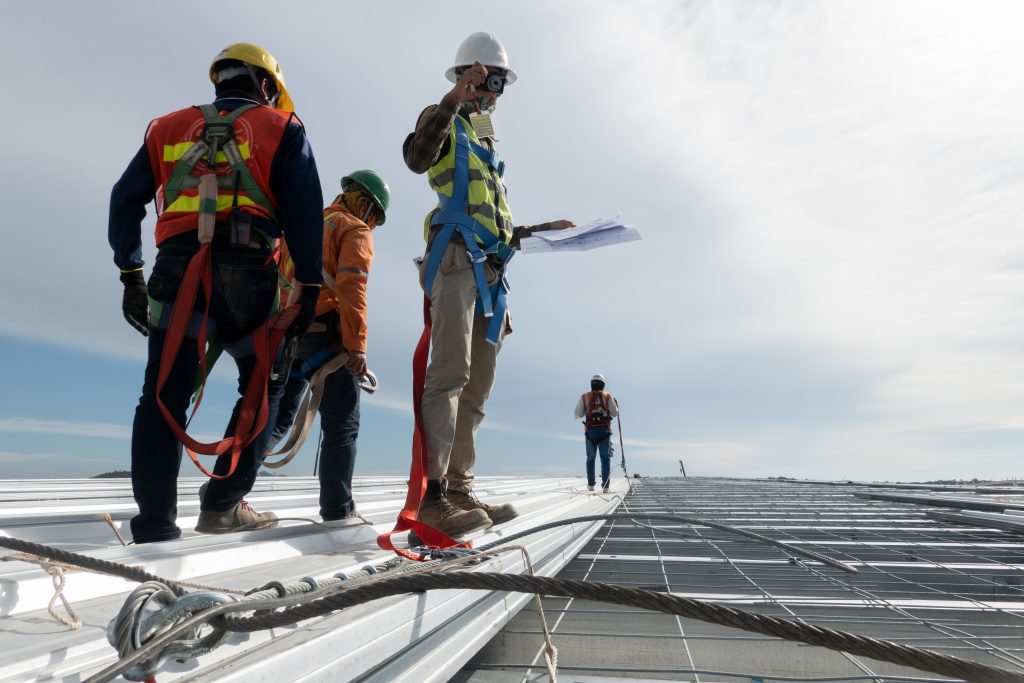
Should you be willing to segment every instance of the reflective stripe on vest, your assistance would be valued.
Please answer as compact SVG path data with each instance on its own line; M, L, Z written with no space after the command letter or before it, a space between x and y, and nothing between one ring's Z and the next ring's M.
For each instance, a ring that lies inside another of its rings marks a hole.
M466 131L467 125L461 117L457 117L454 126L452 150L449 156L453 156L454 171L447 195L439 191L439 208L428 216L428 227L441 226L431 244L425 268L424 285L425 293L429 296L443 256L455 232L459 232L470 256L478 293L476 311L486 317L491 318L486 336L488 342L497 346L503 330L509 288L503 270L516 252L505 242L500 240L496 229L490 228L468 212L467 207L473 183L470 172L474 159L481 160L481 154L489 153L488 162L503 167L497 156L471 140ZM488 255L493 255L501 276L493 286L489 286L484 268Z
M191 148L195 146L196 142L185 142L172 145L164 145L163 150L162 160L166 162L176 162L184 156ZM248 159L251 157L250 148L248 143L238 144L238 149L243 159ZM216 163L229 163L227 156L223 151L218 151L216 155Z
M208 119L200 107L189 107L158 118L151 123L146 135L146 146L157 187L156 200L158 215L156 227L156 242L158 246L169 237L196 230L198 223L198 179L202 174L211 172L207 159L209 149L203 138ZM217 221L226 221L230 216L237 182L237 205L240 210L273 219L277 203L269 185L271 164L292 116L265 106L247 105L220 117L229 120L234 113L237 117L231 124L234 142L232 149L218 148L213 171L218 176ZM203 105L213 115L219 114L211 106Z

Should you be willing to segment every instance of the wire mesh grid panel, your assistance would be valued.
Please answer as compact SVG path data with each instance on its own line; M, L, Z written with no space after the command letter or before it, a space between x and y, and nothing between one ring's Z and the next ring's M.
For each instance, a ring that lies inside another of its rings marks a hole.
M610 521L561 573L561 577L606 582L690 597L923 648L1013 670L1024 669L1024 536L975 523L959 524L932 519L927 504L863 498L864 486L790 482L785 480L681 479L645 479L635 486L620 510L643 514L672 514L707 519L832 557L858 569L849 573L724 529L680 522ZM699 621L582 600L546 598L544 602L563 674L694 681L795 680L942 681L942 677L905 667L754 634ZM547 679L536 610L530 605L471 660L455 680L483 682ZM1005 492L973 495L979 500L1023 501Z

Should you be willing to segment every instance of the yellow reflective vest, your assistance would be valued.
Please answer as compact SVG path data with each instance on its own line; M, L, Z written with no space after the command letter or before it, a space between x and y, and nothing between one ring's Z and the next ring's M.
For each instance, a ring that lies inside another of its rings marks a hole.
M505 188L499 169L494 168L474 151L474 146L487 149L478 139L472 126L466 118L459 115L466 139L460 142L469 145L468 188L465 212L507 245L511 239L513 225ZM456 153L459 142L459 126L453 124L449 132L448 152L428 170L427 176L430 186L439 196L439 205L428 214L425 221L424 236L428 238L433 215L441 208L440 196L452 198L456 180Z

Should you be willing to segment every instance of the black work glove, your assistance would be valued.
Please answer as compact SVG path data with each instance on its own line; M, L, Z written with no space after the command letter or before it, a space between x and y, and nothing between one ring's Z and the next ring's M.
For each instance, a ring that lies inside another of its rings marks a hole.
M300 307L300 311L287 330L285 336L286 341L301 337L307 330L314 320L316 315L316 306L320 291L320 287L315 285L302 285L302 289L297 302Z
M297 302L300 308L299 312L285 332L281 350L271 371L271 379L275 381L286 381L290 373L299 340L305 333L314 320L316 313L316 306L320 290L319 286L303 285Z
M147 288L143 271L139 270L121 273L120 279L124 286L122 305L123 314L128 323L144 336L148 336L149 316L149 304Z

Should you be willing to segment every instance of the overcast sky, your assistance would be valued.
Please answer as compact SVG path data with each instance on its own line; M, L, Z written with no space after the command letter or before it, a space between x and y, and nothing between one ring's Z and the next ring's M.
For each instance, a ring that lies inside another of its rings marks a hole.
M448 91L443 75L464 36L485 29L503 40L519 78L499 101L495 121L516 223L620 216L641 231L645 240L584 253L520 255L510 266L514 334L506 340L479 445L478 474L583 473L583 434L571 411L593 372L602 372L621 404L627 460L641 474L673 474L682 457L690 474L910 480L1019 476L1024 410L1022 173L1024 81L1023 5L1017 2L776 1L377 2L68 3L4 3L0 42L8 104L3 109L4 266L0 286L0 476L82 476L128 467L130 424L142 379L146 342L120 317L121 288L106 240L108 194L156 115L211 99L210 58L232 41L260 42L278 58L316 154L325 196L334 197L341 175L358 168L376 168L393 188L389 221L375 235L377 256L370 278L370 362L383 388L364 400L357 474L407 472L411 437L411 355L421 329L421 295L411 260L422 252L422 219L435 202L426 181L405 168L400 145L421 111ZM233 379L222 367L195 431L209 434L222 429L233 400ZM314 443L285 472L309 474ZM151 213L144 226L147 263L154 254Z

